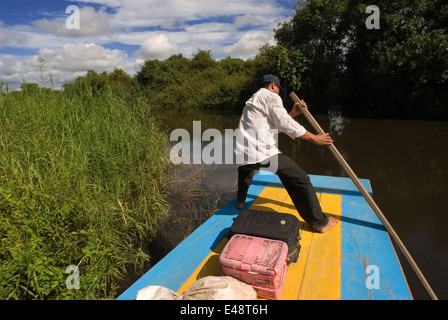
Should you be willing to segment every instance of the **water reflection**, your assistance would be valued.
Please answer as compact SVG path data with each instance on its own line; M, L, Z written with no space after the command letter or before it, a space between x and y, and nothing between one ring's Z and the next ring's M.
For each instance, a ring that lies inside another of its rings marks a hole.
M329 110L328 113L329 125L330 129L329 132L331 136L336 138L337 136L341 136L343 133L346 126L349 122L349 120L343 116L342 111L338 110Z
M446 226L448 222L446 199L448 192L448 122L404 121L394 120L346 119L340 111L332 111L325 115L314 115L322 128L331 134L335 141L335 145L359 178L370 179L374 193L375 200L410 252L440 299L448 299L448 276L445 271L448 266L448 251ZM318 147L307 142L293 141L282 133L279 138L280 150L292 158L309 174L336 176L347 176L327 147ZM224 206L236 196L236 165L201 165L200 187L219 194L221 198L217 208ZM225 129L236 129L240 114L196 111L193 113L164 115L167 131L177 128L191 130L194 119L202 122L202 129L215 128L224 133ZM404 259L401 260L415 299L428 299L426 292ZM312 132L314 131L304 118L299 118L299 122Z

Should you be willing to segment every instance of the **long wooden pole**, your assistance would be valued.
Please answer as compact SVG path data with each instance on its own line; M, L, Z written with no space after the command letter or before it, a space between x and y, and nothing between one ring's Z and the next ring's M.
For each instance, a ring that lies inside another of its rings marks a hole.
M354 183L383 224L414 270L427 291L433 300L439 300L421 271L399 237L386 218L378 206L362 184L354 172L333 144L328 146L332 153ZM296 103L300 103L300 108L304 115L314 128L319 134L324 134L324 131L308 110L308 109L303 106L300 100L293 91L290 95L291 99Z

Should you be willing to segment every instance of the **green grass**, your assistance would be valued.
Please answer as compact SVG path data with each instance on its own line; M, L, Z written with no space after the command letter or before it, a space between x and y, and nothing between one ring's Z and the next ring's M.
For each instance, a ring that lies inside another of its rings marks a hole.
M164 194L166 165L168 161L165 155L166 137L161 133L145 99L127 94L123 91L115 92L110 91L94 92L88 88L77 93L62 92L38 88L20 92L0 93L0 299L110 299L115 297L120 281L125 277L127 269L141 270L149 258L145 248L157 231L158 226L166 217L168 208ZM79 266L80 289L69 290L65 285L69 275L64 272L69 265Z

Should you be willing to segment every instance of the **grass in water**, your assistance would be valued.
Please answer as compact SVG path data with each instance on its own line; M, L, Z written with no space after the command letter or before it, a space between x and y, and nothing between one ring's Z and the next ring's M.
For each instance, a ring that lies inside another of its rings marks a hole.
M152 264L159 262L162 259L181 242L219 210L220 195L205 188L201 182L205 174L201 165L182 165L169 165L167 177L167 200L169 204L169 219L167 219L161 224L156 236L150 244L150 249L153 259Z

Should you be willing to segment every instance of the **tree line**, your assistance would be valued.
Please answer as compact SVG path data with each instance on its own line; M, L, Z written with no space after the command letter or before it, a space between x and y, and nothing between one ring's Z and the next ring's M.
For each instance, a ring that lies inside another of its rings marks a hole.
M259 77L267 73L277 74L288 92L295 91L312 106L314 112L324 112L332 108L343 108L347 114L354 116L399 118L448 119L448 4L442 0L378 0L374 3L379 8L378 29L368 28L366 24L369 14L365 12L370 3L360 0L306 0L297 1L294 18L281 24L274 31L277 45L264 45L254 58L246 60L229 57L222 59L214 59L211 51L199 50L189 58L179 54L164 60L146 60L133 78L118 69L110 74L98 74L90 70L87 75L65 86L68 91L90 85L92 90L99 90L107 85L116 90L120 86L139 94L144 94L155 108L186 109L198 108L241 111L246 100L257 89Z
M441 0L380 0L373 2L379 9L379 29L369 29L366 25L366 9L371 3L360 0L336 0L330 1L308 0L299 2L295 16L289 21L282 24L275 32L277 44L290 54L301 54L303 58L301 81L304 96L308 96L321 105L325 106L334 103L339 103L354 111L362 111L373 116L409 118L448 118L448 2ZM291 77L296 71L283 70Z

